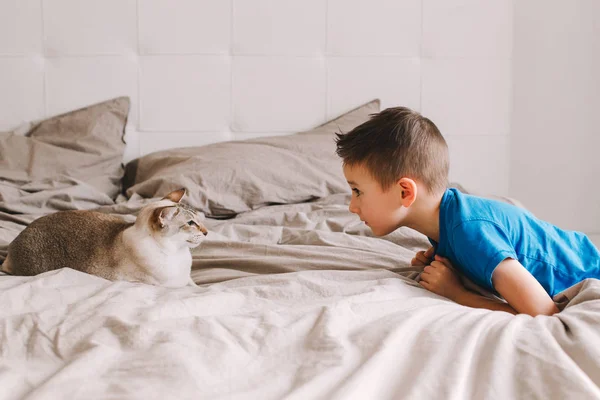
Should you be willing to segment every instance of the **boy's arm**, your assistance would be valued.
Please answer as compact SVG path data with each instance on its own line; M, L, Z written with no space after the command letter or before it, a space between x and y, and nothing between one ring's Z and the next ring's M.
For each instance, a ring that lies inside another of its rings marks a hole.
M476 308L483 308L492 310L503 311L513 314L517 314L517 311L508 304L503 302L485 297L469 290L462 284L459 278L453 270L453 267L448 259L436 255L434 261L429 265L425 267L421 277L420 283L424 288L437 294L446 297L455 302L465 306Z
M492 275L492 282L495 289L517 312L532 315L530 316L543 315L552 315L559 312L557 307L543 287L519 261L509 258L501 262L495 269Z
M461 292L452 300L459 304L469 307L476 308L482 308L491 310L496 311L504 311L513 314L519 314L516 310L508 304L482 296L478 294L467 289Z
M522 313L534 316L540 314L551 315L559 311L555 304L537 280L516 260L508 258L503 261L496 267L492 275L492 282L496 291L506 300L508 304L484 297L465 288L458 277L453 271L450 261L444 257L435 256L435 261L425 268L421 277L421 285L428 290L448 298L462 305L471 307L505 311L513 314Z

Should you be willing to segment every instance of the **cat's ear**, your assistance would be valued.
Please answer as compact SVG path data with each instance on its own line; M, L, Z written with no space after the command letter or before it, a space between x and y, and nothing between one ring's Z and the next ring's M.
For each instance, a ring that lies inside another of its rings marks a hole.
M163 200L166 199L170 200L176 203L179 203L182 198L186 193L186 188L182 188L171 192L164 197Z
M168 222L172 221L179 212L178 208L174 206L170 206L172 207L166 207L162 208L158 214L157 220L158 220L159 225L161 228L167 225Z

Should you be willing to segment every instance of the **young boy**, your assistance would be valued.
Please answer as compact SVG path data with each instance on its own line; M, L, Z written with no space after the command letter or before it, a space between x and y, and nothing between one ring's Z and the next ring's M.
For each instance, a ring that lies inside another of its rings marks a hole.
M466 306L518 313L551 315L559 311L552 299L554 295L587 278L600 278L600 252L583 233L562 230L537 218L526 210L501 202L464 194L455 189L447 189L449 164L447 143L433 122L408 108L398 107L386 109L346 134L337 134L337 154L342 158L344 173L353 193L349 210L359 216L377 236L385 235L402 226L406 226L425 234L433 245L428 251L417 253L411 264L424 266L420 283L424 288ZM502 296L508 303L496 301L470 291L464 287L452 268L457 269L477 284Z

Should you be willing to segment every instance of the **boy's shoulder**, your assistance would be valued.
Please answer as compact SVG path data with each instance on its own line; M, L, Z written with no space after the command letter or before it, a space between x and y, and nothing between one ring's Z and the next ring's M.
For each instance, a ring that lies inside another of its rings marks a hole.
M473 222L488 222L504 226L510 225L516 221L524 218L530 218L531 214L524 208L512 201L508 201L502 198L482 196L462 192L455 188L448 188L442 201L441 212L445 214L445 221L452 227L456 227L470 221Z

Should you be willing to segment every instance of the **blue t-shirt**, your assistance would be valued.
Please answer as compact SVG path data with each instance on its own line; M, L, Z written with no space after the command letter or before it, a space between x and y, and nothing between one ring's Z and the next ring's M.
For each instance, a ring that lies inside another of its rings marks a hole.
M549 223L540 220L524 209L502 202L464 194L456 189L448 189L443 196L440 207L440 220L439 243L429 239L435 248L436 254L449 259L453 265L481 287L494 291L492 283L492 274L497 265L507 258L518 260L540 283L551 297L588 277L600 279L600 253L587 236L579 232L563 230Z

